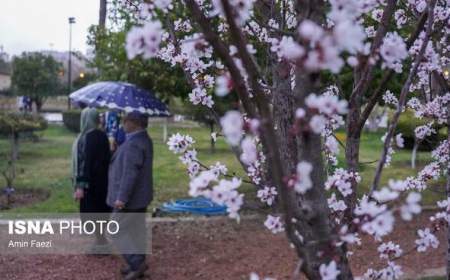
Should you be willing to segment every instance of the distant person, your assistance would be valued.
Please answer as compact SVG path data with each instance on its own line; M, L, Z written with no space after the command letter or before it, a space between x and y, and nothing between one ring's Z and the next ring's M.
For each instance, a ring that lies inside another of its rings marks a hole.
M123 120L124 131L126 132L126 140L118 149L112 158L109 170L109 180L107 201L108 205L114 208L111 218L119 223L121 231L119 235L114 236L113 240L116 245L123 256L128 266L121 270L125 280L130 280L137 279L143 275L148 267L145 263L146 255L143 253L146 249L146 229L145 216L146 210L153 198L153 178L152 174L153 154L153 146L152 141L146 130L148 123L148 116L138 113L128 113ZM124 247L124 242L131 241L130 247Z
M25 109L24 96L18 96L17 99L17 107L21 113L22 112L26 110Z
M31 97L27 96L24 96L23 99L24 108L25 112L32 112L32 101Z
M124 130L122 125L121 124L121 119L119 113L118 113L114 111L109 111L104 114L105 126L105 130L107 134L109 142L110 142L110 148L113 152L117 150L118 146L122 145L125 141L126 138Z
M107 220L112 209L106 203L108 180L108 170L110 158L110 154L108 140L106 134L98 128L99 124L99 115L96 109L92 108L84 108L81 114L80 127L80 133L73 144L72 155L73 180L75 189L74 194L75 200L79 201L80 213L82 221L89 220ZM95 250L107 245L107 240L103 234L96 232L95 235L96 239L91 251L95 254ZM91 216L86 213L95 213L95 216Z

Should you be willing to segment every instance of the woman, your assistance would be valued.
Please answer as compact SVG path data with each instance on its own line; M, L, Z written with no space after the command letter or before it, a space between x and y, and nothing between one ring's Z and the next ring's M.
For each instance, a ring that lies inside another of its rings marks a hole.
M96 109L90 108L84 108L81 114L80 127L80 133L73 144L72 153L72 164L74 188L75 188L74 197L80 204L81 219L84 221L89 220L107 220L109 216L110 208L106 203L108 180L108 170L110 158L109 142L105 133L99 129L99 115ZM107 245L107 239L100 233L96 231L96 245ZM94 215L87 215L87 213L97 213Z

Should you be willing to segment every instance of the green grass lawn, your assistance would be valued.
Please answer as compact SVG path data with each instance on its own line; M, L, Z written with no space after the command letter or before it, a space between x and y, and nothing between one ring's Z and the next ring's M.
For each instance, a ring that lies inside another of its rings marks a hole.
M61 126L51 126L42 133L41 141L35 143L30 140L23 140L20 144L20 158L17 165L18 169L24 171L18 175L15 184L15 188L42 188L50 191L51 195L48 200L26 207L13 209L8 211L21 212L52 213L57 212L73 212L77 210L77 206L72 197L72 188L70 179L71 147L76 135ZM154 179L155 197L152 207L158 206L167 201L178 198L187 197L189 178L182 163L178 160L178 156L169 151L163 140L162 127L157 126L148 129L154 143ZM221 138L217 141L215 152L211 154L209 133L207 129L199 127L187 128L173 127L169 126L168 132L169 136L174 132L188 133L196 139L195 147L198 152L200 160L207 164L213 164L218 160L228 165L230 171L234 171L238 174L243 175L242 169L227 145ZM4 155L8 152L9 143L3 138L0 142L0 154ZM253 188L245 185L242 190L247 193L254 193ZM5 163L3 159L0 163L0 169L4 169ZM5 185L4 179L0 177L0 187Z
M70 160L71 146L76 134L70 132L62 126L50 126L47 130L41 133L41 140L35 143L30 140L22 140L20 148L20 157L17 168L24 171L18 175L15 185L18 188L41 188L50 191L50 197L45 201L30 206L8 210L12 212L30 212L39 213L72 212L77 211L77 205L72 198L72 188L70 178ZM177 156L168 150L162 138L162 129L158 124L148 130L154 142L154 177L155 199L151 207L156 207L169 200L178 198L187 197L188 185L189 180L184 168ZM196 141L195 147L198 151L199 159L207 164L214 164L217 160L225 163L231 172L235 172L240 175L244 175L242 169L227 145L222 138L218 140L215 153L211 153L210 146L209 129L200 127L184 128L169 126L169 135L176 132L187 133L194 137ZM370 184L376 163L363 164L367 162L373 162L379 158L381 145L380 139L383 133L363 134L361 157L362 166L361 175L363 179L360 192L362 193ZM414 174L416 170L410 169L410 151L403 150L395 153L391 166L384 170L382 183L386 182L388 177L401 179ZM245 184L242 189L248 199L255 200L254 188ZM418 156L418 167L423 166L429 159L429 153L421 152ZM430 203L439 198L438 194L427 190L425 197L426 203ZM3 155L10 149L7 140L0 140L0 154ZM345 136L342 132L337 136L345 142ZM0 177L0 188L5 185L4 179ZM0 163L1 170L6 165L3 159Z

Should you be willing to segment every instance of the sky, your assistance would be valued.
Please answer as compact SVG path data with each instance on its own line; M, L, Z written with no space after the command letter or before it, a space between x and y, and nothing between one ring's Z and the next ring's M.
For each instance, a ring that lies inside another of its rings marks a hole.
M17 55L25 51L55 50L56 51L68 51L69 45L69 30L68 17L72 16L76 18L76 23L72 25L72 49L86 53L88 47L86 43L89 25L98 24L99 4L99 0L0 0L0 46L4 46L4 51L11 55Z

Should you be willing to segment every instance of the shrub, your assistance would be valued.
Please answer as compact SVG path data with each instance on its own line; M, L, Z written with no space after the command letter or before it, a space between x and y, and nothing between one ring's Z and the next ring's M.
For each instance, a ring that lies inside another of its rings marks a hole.
M415 140L415 133L414 131L416 127L421 126L426 124L430 121L424 118L422 119L416 118L413 112L408 110L401 114L396 130L396 134L401 132L404 139L405 149L413 149ZM446 138L446 131L440 126L434 124L434 128L439 133L426 137L420 144L418 149L424 151L429 151L433 149L438 145L440 141Z
M9 113L0 112L0 135L10 135L16 133L31 132L35 131L44 130L47 128L47 121L42 117L38 115L33 114L15 113L7 112Z
M68 128L70 131L78 133L80 132L80 123L81 111L79 110L72 110L68 111L64 111L63 114L63 122L66 128Z

